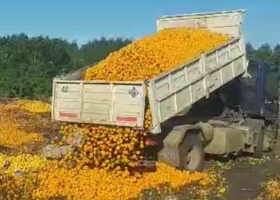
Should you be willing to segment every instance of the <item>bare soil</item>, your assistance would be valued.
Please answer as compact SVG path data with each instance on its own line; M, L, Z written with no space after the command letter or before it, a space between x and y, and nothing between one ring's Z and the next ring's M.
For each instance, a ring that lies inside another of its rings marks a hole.
M263 190L262 184L269 178L280 174L280 161L278 158L278 153L271 153L269 156L270 160L265 162L261 164L251 165L245 162L243 164L242 162L234 166L229 170L225 172L225 176L227 184L229 188L225 199L232 200L242 200L255 199Z

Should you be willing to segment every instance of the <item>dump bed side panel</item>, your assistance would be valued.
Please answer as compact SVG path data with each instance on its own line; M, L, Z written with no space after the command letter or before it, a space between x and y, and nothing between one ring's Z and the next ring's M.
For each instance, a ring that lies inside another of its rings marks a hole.
M68 122L87 123L110 125L114 125L136 127L142 128L144 120L145 94L144 83L140 82L132 83L122 83L114 82L116 83L93 81L95 82L75 81L70 81L54 80L53 87L53 109L52 116L53 120Z
M228 34L234 37L238 37L241 33L241 27L244 11L245 10L233 10L229 11L216 12L206 13L189 14L181 15L177 15L167 16L160 18L157 22L157 30L159 31L166 28L184 27L195 28L206 28L212 31L224 34Z
M174 116L180 112L188 108L193 104L202 98L207 97L210 93L219 88L242 73L246 71L246 63L245 52L242 37L239 37L212 51L202 55L192 61L185 64L177 68L172 71L159 76L149 81L149 99L152 111L153 119L153 131L157 133L156 129L160 130L159 125L163 122Z

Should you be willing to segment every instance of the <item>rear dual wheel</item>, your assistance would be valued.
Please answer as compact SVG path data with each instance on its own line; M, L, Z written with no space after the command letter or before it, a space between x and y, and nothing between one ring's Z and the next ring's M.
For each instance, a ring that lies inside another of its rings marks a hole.
M202 142L198 134L190 132L191 133L186 133L186 135L183 140L179 148L180 152L180 167L178 167L182 170L186 170L191 172L198 171L202 171L204 163L204 150Z

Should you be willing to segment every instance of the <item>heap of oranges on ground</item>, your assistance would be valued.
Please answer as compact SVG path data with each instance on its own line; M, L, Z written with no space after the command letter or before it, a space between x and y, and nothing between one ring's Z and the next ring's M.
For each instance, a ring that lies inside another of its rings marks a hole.
M124 127L114 127L94 125L74 124L65 124L61 125L60 133L64 136L58 144L63 144L68 136L78 132L84 134L84 140L80 147L57 163L52 161L46 161L41 165L35 165L34 159L38 159L39 164L43 159L39 156L28 162L30 158L26 155L26 160L17 157L12 159L2 156L1 165L7 161L11 162L11 170L1 170L0 180L6 181L5 185L0 186L0 196L5 187L20 189L27 198L46 199L54 197L64 197L68 199L111 200L136 198L142 190L159 186L169 181L173 189L194 183L205 188L213 186L218 176L211 174L182 172L161 163L157 163L157 171L153 173L137 173L132 176L129 169L137 167L138 160L142 158L142 151L144 147L143 137L147 134L151 123L151 112L147 107L145 123L145 130L140 130ZM169 70L195 57L204 52L219 46L229 40L227 36L201 29L176 28L163 30L155 34L133 42L120 50L112 53L103 61L87 70L84 80L131 81L147 79ZM7 104L0 107L6 114L0 113L3 119L12 113L12 107L31 113L38 111L45 112L44 104L28 101ZM11 132L19 132L18 121L11 121L5 120L2 124L6 129L6 136ZM14 175L14 171L17 167L26 173L22 176L31 181L18 181L22 178ZM37 133L35 137L22 137L23 143L30 141L35 142L43 140ZM18 194L11 189L7 197L11 199L17 199ZM17 140L17 134L12 134L7 141ZM26 162L25 168L16 162ZM74 163L73 168L69 169L70 163Z
M28 143L34 142L44 142L42 135L38 129L42 128L42 126L49 126L48 121L47 121L39 115L33 115L33 113L43 113L50 112L50 105L47 104L40 101L35 101L22 100L18 101L13 101L9 103L5 104L0 104L0 128L1 126L0 133L0 146L7 148L16 148L20 149L21 148Z

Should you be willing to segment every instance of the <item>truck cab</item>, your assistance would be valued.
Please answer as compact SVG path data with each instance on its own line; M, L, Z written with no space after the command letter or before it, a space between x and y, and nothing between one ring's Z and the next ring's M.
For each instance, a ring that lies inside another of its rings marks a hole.
M278 119L278 93L279 79L278 68L274 64L257 60L251 60L248 64L247 72L247 76L243 76L241 79L241 106L243 111L245 115L253 117L261 117L265 119L265 120L269 120L273 121Z
M206 113L207 108L214 108L214 110L223 110L222 114L213 117L207 122L213 131L213 137L206 145L203 150L206 154L223 156L236 155L242 152L253 153L251 154L257 157L261 157L264 152L274 150L277 140L278 133L279 115L278 89L279 85L279 74L277 66L271 63L265 62L258 60L250 60L248 63L246 72L240 76L232 80L217 91L218 95L212 95L212 102L210 98L204 100L209 104L205 104L205 108L202 107L194 108L195 109L201 110ZM202 150L196 152L194 157L201 162L196 162L196 167L190 167L188 168L197 170L202 162L200 158Z

